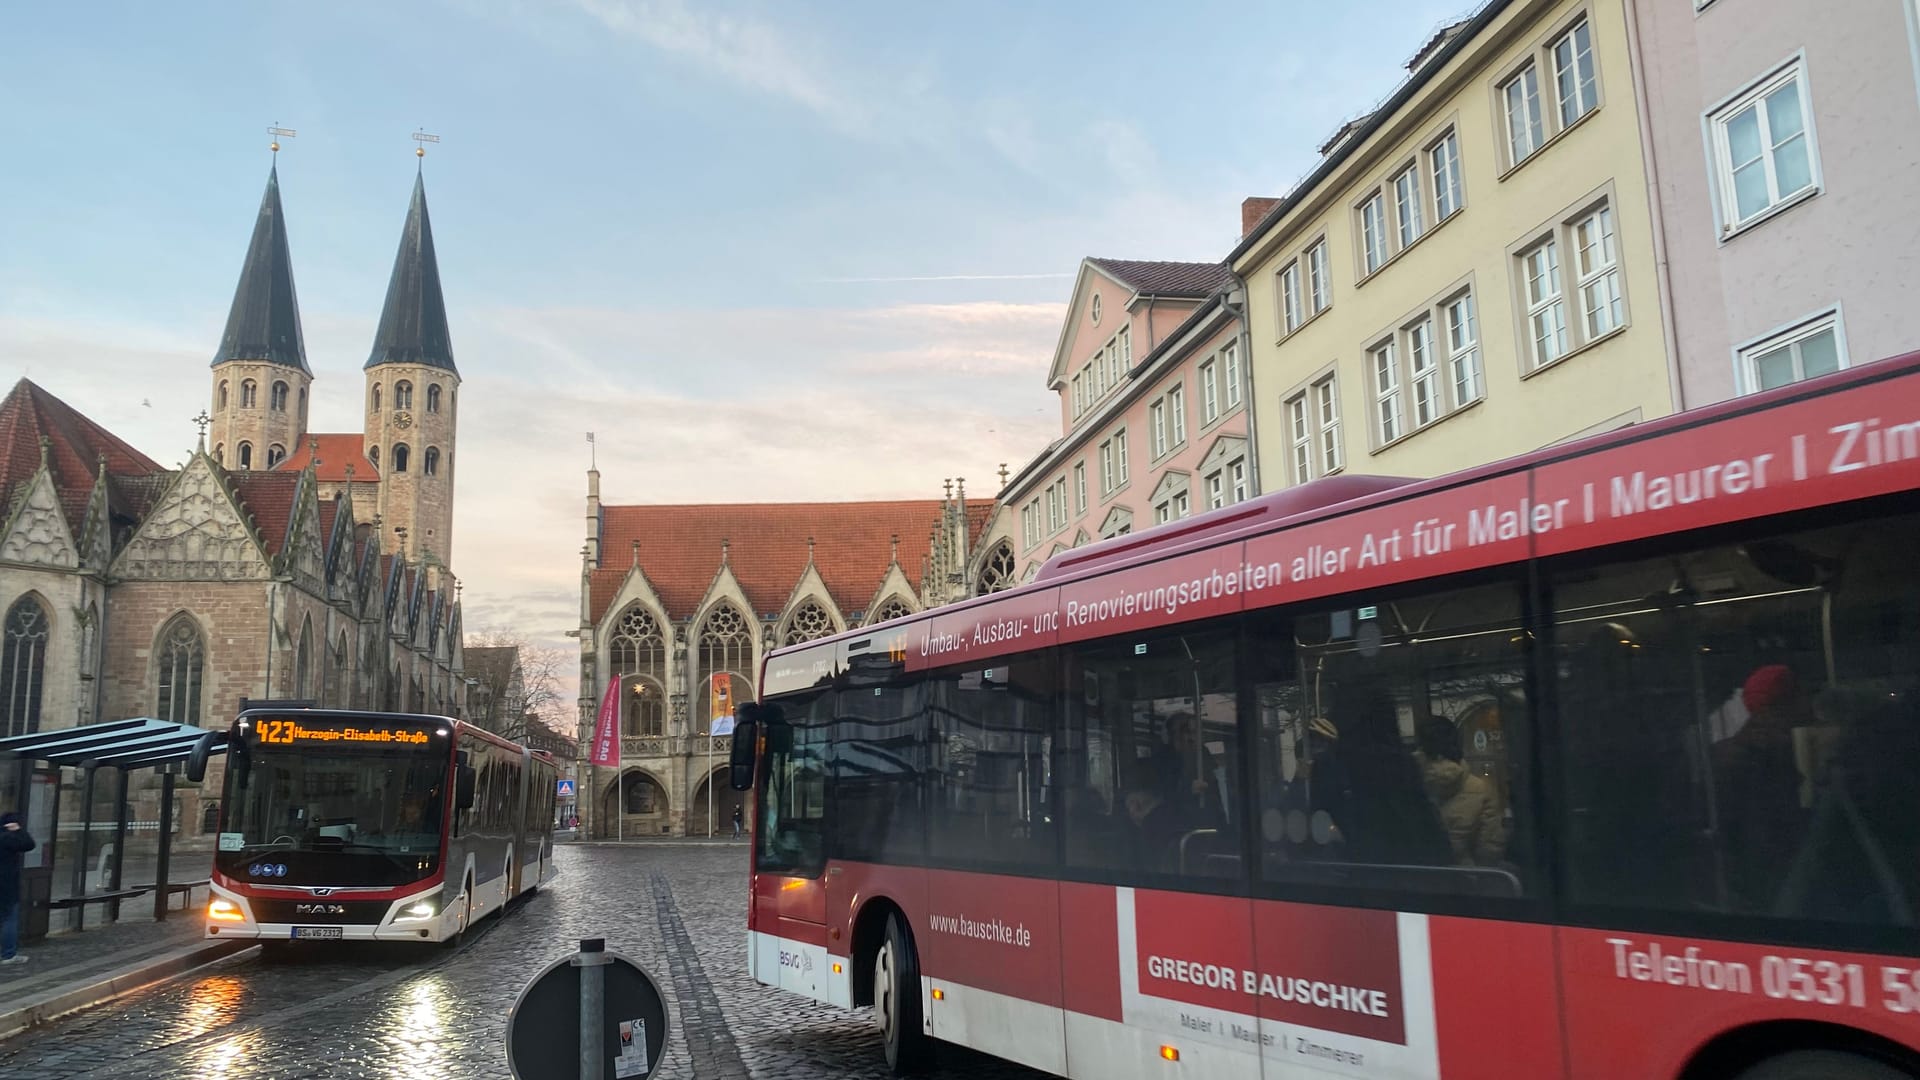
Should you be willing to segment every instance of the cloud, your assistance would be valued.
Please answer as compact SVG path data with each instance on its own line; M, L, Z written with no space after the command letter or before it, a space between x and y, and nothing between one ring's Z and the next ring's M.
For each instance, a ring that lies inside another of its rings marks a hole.
M1012 281L1058 279L1069 279L1075 277L1073 272L1059 273L989 274L958 274L911 276L890 276L823 278L813 280L819 283L836 284L977 281Z

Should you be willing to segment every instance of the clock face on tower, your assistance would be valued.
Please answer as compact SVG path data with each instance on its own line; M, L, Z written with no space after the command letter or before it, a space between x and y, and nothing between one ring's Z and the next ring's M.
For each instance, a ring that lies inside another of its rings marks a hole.
M398 410L393 415L393 423L397 428L405 429L411 426L413 419L410 411L404 410Z

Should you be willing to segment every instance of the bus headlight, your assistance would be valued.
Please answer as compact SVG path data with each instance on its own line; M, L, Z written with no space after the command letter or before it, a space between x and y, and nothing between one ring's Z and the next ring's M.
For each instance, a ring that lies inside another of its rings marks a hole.
M206 914L210 921L241 922L245 921L245 916L237 905L231 901L221 898L214 898L209 902Z
M438 916L440 906L439 897L435 896L407 904L395 918L395 922L428 920Z

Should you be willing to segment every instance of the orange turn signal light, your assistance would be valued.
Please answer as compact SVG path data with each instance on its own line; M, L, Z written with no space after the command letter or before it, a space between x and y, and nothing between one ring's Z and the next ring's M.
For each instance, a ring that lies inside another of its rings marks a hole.
M1166 1060L1171 1061L1178 1061L1180 1058L1179 1050L1175 1047L1170 1045L1161 1045L1159 1052L1161 1057Z
M944 1000L945 994L944 990L939 988L933 988L930 995L936 1000Z
M842 973L842 965L838 962L834 962L831 966L832 973L837 974Z
M207 917L214 921L230 921L237 922L244 921L244 916L236 904L230 901L216 897L209 902L207 910Z

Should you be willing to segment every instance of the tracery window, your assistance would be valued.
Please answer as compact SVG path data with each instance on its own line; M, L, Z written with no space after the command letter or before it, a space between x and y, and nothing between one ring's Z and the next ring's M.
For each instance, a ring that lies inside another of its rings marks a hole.
M809 600L790 619L783 644L791 645L813 640L830 635L833 631L833 624L830 616L820 605Z
M1016 582L1015 558L1010 545L1003 540L994 549L989 556L981 574L976 595L983 595L1011 588Z
M204 639L195 620L184 612L175 616L162 631L156 652L158 668L157 711L159 720L198 726L200 719L202 676L205 660Z
M50 623L46 611L33 596L22 596L7 612L4 624L4 640L0 644L0 709L4 709L0 731L8 736L30 734L39 731L45 659Z

